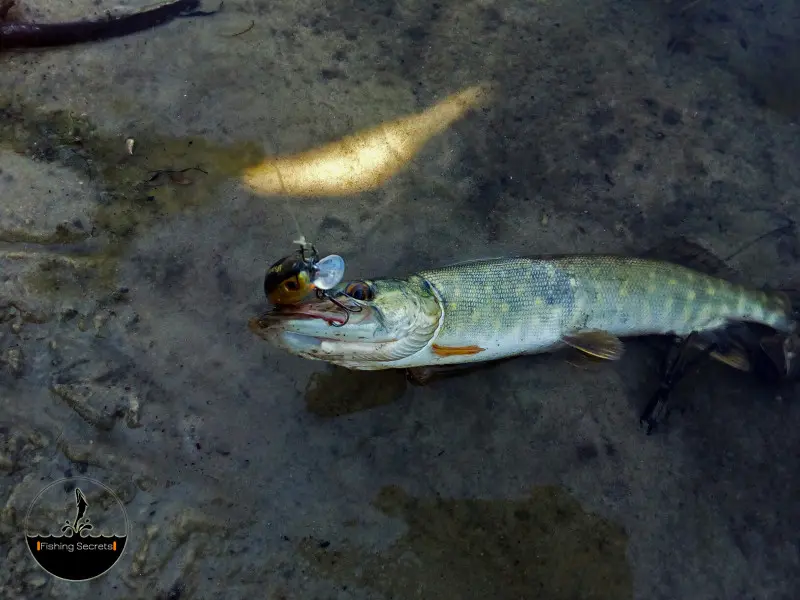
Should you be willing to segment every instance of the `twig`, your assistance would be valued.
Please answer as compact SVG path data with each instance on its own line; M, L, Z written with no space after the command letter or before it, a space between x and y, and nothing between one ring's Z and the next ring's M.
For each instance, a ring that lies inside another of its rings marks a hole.
M255 21L253 20L252 20L249 26L245 29L237 33L223 36L226 37L234 37L242 35L248 32L253 29L255 25Z
M684 13L691 8L696 5L703 1L704 0L692 0L685 5L684 5L682 9L680 10L680 14Z
M152 174L150 178L145 181L148 183L152 182L162 175L168 175L173 183L184 184L191 183L191 181L182 179L178 180L175 176L191 171L197 171L202 173L208 175L208 172L199 167L188 167L190 168L178 169L166 169L151 171Z

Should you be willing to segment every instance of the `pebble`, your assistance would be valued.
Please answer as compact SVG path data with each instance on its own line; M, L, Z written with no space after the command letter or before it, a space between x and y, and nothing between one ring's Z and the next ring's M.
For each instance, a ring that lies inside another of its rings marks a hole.
M22 374L24 366L24 357L21 348L17 347L13 347L5 350L0 356L0 363L3 363L14 377L20 377Z
M137 428L141 426L140 419L140 403L138 397L132 393L129 398L129 404L126 419L126 423L129 428Z
M100 313L95 316L93 320L93 324L96 334L99 335L101 329L105 324L108 320L108 314Z
M47 583L47 579L43 576L39 574L35 574L27 578L27 584L32 588L37 589L43 587Z
M6 454L0 453L0 471L11 472L14 468L15 464L13 460L8 456Z

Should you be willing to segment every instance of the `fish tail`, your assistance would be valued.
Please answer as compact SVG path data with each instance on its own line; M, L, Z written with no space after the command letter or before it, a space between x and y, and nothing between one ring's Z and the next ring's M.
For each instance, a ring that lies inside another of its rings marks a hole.
M775 374L779 379L788 380L793 380L800 377L800 329L800 288L793 288L772 290L766 292L769 304L776 309L772 314L780 314L784 317L777 324L769 323L773 328L780 332L776 335L764 336L759 340L760 355L770 360L758 362L760 374L774 380Z
M790 330L793 333L798 331L798 322L800 322L800 289L786 289L784 290L777 290L771 293L774 299L773 301L781 306L781 307L789 316L791 321Z
M767 291L769 303L781 311L788 313L792 313L794 309L794 303L788 291L781 290Z
M769 290L764 292L763 301L762 305L766 310L767 316L766 320L767 324L779 330L793 332L796 328L798 315L800 315L800 294L794 295L786 290Z

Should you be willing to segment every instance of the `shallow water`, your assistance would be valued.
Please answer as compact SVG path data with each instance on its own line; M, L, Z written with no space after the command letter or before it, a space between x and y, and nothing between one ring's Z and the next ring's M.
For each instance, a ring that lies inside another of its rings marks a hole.
M797 387L773 389L717 364L705 367L679 390L685 409L658 435L644 436L637 418L657 382L658 353L645 342L632 342L623 362L583 370L556 356L518 359L420 387L395 374L352 373L285 355L251 334L246 322L265 308L262 284L266 266L291 251L298 228L322 251L344 255L352 276L392 275L463 259L516 254L644 251L673 236L688 236L724 257L780 227L730 260L731 266L755 287L798 281L799 241L787 222L799 219L800 14L792 3L551 1L404 2L227 0L217 16L180 20L131 36L89 45L0 55L0 455L2 588L10 597L237 598L794 598L800 586L800 497ZM493 83L493 99L431 138L398 173L371 190L327 196L262 194L245 185L243 172L274 155L291 155L435 105L450 95L483 82ZM76 585L50 577L36 565L24 545L24 517L33 498L51 481L78 474L98 480L119 494L130 520L130 539L120 562L99 579ZM25 20L63 21L144 7L145 1L27 0L14 10Z

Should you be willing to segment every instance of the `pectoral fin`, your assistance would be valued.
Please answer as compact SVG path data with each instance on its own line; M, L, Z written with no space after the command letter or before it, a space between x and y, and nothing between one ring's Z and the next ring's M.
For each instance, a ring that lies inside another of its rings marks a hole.
M468 356L478 354L486 349L475 345L467 346L442 346L434 344L432 347L432 352L438 356L448 357L446 356Z
M565 335L561 338L563 342L574 348L579 350L592 357L608 360L619 360L623 354L624 346L620 339L613 335L605 331L599 330L586 330L571 334Z

